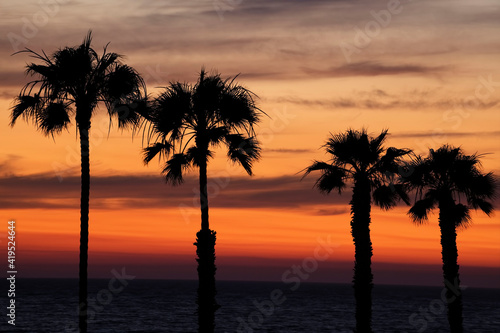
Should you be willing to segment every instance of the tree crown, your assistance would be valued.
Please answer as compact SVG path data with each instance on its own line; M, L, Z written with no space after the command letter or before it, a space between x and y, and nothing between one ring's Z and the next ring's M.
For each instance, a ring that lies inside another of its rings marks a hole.
M242 165L246 172L251 176L253 162L260 157L260 146L255 137L254 127L263 113L255 104L256 95L247 89L235 82L236 77L223 80L219 74L209 74L202 68L197 82L193 85L187 83L171 82L165 89L154 101L148 116L149 126L145 130L149 146L144 149L144 160L147 164L156 156L168 159L163 172L167 181L173 184L178 184L183 181L182 173L192 166L200 166L208 161L214 155L211 149L222 145L226 147L229 160Z
M304 177L314 171L320 171L321 174L314 185L320 192L329 193L336 188L341 193L349 180L360 181L366 181L374 191L373 196L376 204L385 209L393 207L400 198L407 202L407 196L400 184L391 184L400 168L402 158L411 152L410 150L391 147L386 149L383 145L388 135L388 130L384 130L376 137L370 136L365 129L357 130L350 129L345 132L337 134L332 134L323 147L330 157L329 162L314 161L308 168L304 169ZM390 187L387 182L391 182Z
M117 118L119 127L135 126L139 124L141 110L145 109L146 89L143 79L134 69L120 62L121 56L115 53L109 53L105 45L102 55L98 55L96 51L91 47L92 36L90 31L80 46L72 47L66 47L58 50L50 56L43 51L38 53L30 49L26 49L17 53L27 53L41 63L29 63L26 67L26 74L35 78L23 87L15 101L11 115L11 125L13 126L18 118L22 117L27 121L33 121L38 128L45 134L59 133L69 125L73 114L78 125L89 128L90 120L98 104L103 101L107 109L110 119Z
M430 149L429 154L426 158L418 156L408 165L408 174L404 179L405 185L416 193L416 200L409 212L411 219L418 224L427 220L429 212L438 205L451 205L447 209L455 214L455 224L465 226L470 220L470 209L480 210L489 215L493 212L493 205L489 200L495 197L496 181L492 173L481 173L480 154L467 155L459 148L445 145L436 150Z

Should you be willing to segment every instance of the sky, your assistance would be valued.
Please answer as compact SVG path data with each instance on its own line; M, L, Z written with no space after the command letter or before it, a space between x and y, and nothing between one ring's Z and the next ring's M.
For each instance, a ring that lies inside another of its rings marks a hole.
M194 82L202 67L221 73L223 77L239 75L237 81L258 95L258 106L268 114L256 129L264 151L251 176L227 161L221 150L209 164L210 227L217 231L217 279L280 281L291 266L302 264L313 256L318 245L327 242L333 251L308 277L308 281L350 283L352 275L354 248L350 233L349 200L351 193L323 195L314 190L314 175L301 180L301 171L314 160L328 160L321 147L331 134L365 127L373 136L389 128L388 147L410 148L420 155L444 144L459 146L468 154L480 153L484 172L500 173L500 61L500 8L497 1L340 1L250 1L246 0L128 1L19 0L14 2L0 1L0 219L5 227L0 232L2 256L6 255L6 221L16 220L19 277L77 277L79 228L79 148L75 125L56 137L48 137L21 120L11 129L8 119L14 98L29 79L24 72L28 54L12 54L25 48L51 53L61 47L79 45L90 28L93 33L93 46L99 53L108 42L108 50L124 55L123 62L135 68L145 79L149 94L154 97L171 81ZM123 267L138 278L196 279L195 235L200 226L196 173L189 174L184 184L177 187L166 185L160 174L161 164L155 160L146 167L141 160L142 135L115 129L102 107L94 118L91 131L91 171L89 277L111 277L111 270ZM406 214L408 207L401 205L388 212L372 207L373 270L375 283L442 285L440 237L435 213L425 225L413 225ZM470 286L500 287L500 221L498 213L489 218L481 213L473 213L473 225L457 233L462 284Z

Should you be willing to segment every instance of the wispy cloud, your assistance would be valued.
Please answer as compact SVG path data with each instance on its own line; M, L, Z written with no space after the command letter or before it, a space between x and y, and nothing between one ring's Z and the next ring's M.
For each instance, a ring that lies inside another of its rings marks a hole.
M428 66L412 64L390 65L379 63L381 62L363 61L365 62L360 62L331 67L324 69L316 69L304 67L301 69L309 75L316 77L339 77L362 76L396 75L410 74L427 75L436 76L448 72L452 69L450 66Z
M220 207L233 208L237 207L254 208L296 208L308 206L348 203L348 196L341 196L335 193L328 195L323 195L313 188L314 181L313 177L301 181L301 176L297 175L269 178L235 177L216 176L209 178L209 186L210 191L217 194L212 195L210 202L212 207ZM183 185L174 188L165 184L163 178L159 176L130 176L95 176L91 178L91 209L172 208L190 206L197 208L196 203L199 197L197 178L188 177ZM45 174L18 176L13 175L0 178L0 209L62 208L77 208L79 204L80 190L80 178L76 176L66 177L60 183L55 175Z
M440 136L455 137L465 138L466 137L481 137L496 136L500 136L500 131L484 131L482 132L446 132L439 134ZM431 137L437 134L429 130L429 132L417 132L401 133L397 133L391 134L392 137L399 138L414 138Z
M15 154L8 154L6 157L8 158L3 161L0 161L0 180L2 176L3 177L9 177L14 174L16 169L15 167L15 163L21 159L22 159L22 156Z
M370 109L381 110L399 109L412 110L453 110L468 105L467 99L458 96L454 97L443 97L436 93L428 91L409 91L404 94L398 95L378 89L370 91L355 91L350 93L345 97L341 97L326 99L310 99L293 96L284 96L271 99L268 101L280 103L290 103L302 106L306 106L328 108L333 110L345 108ZM490 109L500 104L500 100L492 98L486 102L478 99L474 107L475 109L482 110Z
M340 215L344 214L349 213L349 209L345 208L335 208L333 209L321 209L315 212L315 215L325 216L336 215Z
M294 175L265 178L240 177L215 176L209 178L210 207L233 208L311 209L314 215L337 215L347 213L351 193L347 189L341 196L337 192L327 195L320 194L313 186L315 179L313 174L301 181L302 175ZM121 210L126 209L173 209L181 207L198 209L199 192L197 177L187 177L185 183L177 187L167 186L162 177L150 175L128 175L126 176L95 176L91 178L91 209ZM75 209L79 208L80 190L80 176L66 177L61 183L54 175L46 174L21 176L4 176L0 178L0 208L9 210L42 208L47 209ZM346 208L337 208L341 205Z
M313 152L315 150L309 149L294 149L282 148L278 148L276 149L265 149L264 152L277 153L291 153L296 154Z

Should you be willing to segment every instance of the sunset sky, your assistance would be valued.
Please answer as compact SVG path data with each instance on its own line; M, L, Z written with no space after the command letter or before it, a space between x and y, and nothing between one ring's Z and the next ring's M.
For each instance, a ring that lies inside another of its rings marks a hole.
M217 0L167 1L95 1L66 0L18 1L0 3L0 218L2 222L0 255L5 259L7 220L16 219L18 268L20 277L78 277L80 170L79 144L74 124L60 136L45 137L30 124L20 121L11 129L9 116L14 98L29 79L24 74L24 65L32 60L25 54L11 54L26 47L51 53L61 47L79 45L90 28L93 32L93 46L99 53L108 42L108 50L125 55L123 61L142 74L152 97L171 81L194 82L202 67L220 72L223 77L239 75L238 82L259 95L258 106L271 117L263 119L256 131L263 147L262 160L255 164L253 177L246 176L244 170L228 163L222 150L209 165L210 226L217 231L217 279L280 281L284 271L313 255L319 239L330 239L335 251L310 277L308 281L351 282L354 250L349 225L350 187L342 194L321 195L313 188L315 174L302 180L300 172L314 159L329 159L320 148L330 134L365 127L374 136L387 127L391 134L386 145L412 149L422 154L445 143L462 147L467 154L481 153L484 171L500 175L500 8L497 1L297 1L239 1ZM196 172L190 174L182 186L172 187L164 183L157 160L145 166L141 160L142 137L110 126L104 108L94 118L91 131L91 172L89 277L110 277L110 270L123 267L138 278L196 278L194 237L200 226ZM400 206L388 212L372 207L373 270L375 283L442 285L441 252L437 214L432 215L429 223L419 226L412 224L406 214L408 207ZM500 287L500 214L473 213L473 225L457 235L462 284L470 286Z

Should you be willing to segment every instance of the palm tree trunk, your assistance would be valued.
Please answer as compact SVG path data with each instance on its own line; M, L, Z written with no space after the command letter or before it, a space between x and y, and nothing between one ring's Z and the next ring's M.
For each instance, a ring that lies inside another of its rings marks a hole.
M370 223L371 197L370 198L371 189L369 181L364 177L360 176L355 178L355 182L353 190L353 194L351 202L351 213L352 217L351 224L351 229L353 240L355 247L355 262L353 283L356 305L356 327L355 332L360 333L371 333L372 301L373 276L371 270L372 245L370 237L370 231L369 227Z
M200 194L201 216L201 230L209 230L209 210L208 203L207 184L208 180L207 179L207 162L206 160L200 165L199 172L199 178Z
M87 299L87 287L88 271L87 273L88 259L89 221L89 202L90 180L89 142L89 133L90 123L89 126L79 126L80 137L81 157L81 200L80 204L81 212L80 250L79 273L79 333L87 333L87 310L88 306Z
M460 288L459 271L459 266L457 262L458 252L456 241L457 236L456 231L455 222L452 217L453 215L452 210L454 205L452 200L442 201L439 202L439 223L441 234L442 255L444 280L446 291L446 297L448 305L448 319L451 333L463 333L462 296Z
M213 333L215 326L215 313L219 306L215 299L216 294L215 277L216 270L215 259L215 252L216 232L209 229L208 212L207 181L207 164L206 160L200 166L200 172L199 176L200 186L200 194L201 216L202 220L201 229L197 234L197 241L193 244L197 246L197 255L199 284L197 301L198 307L198 321L200 333Z

